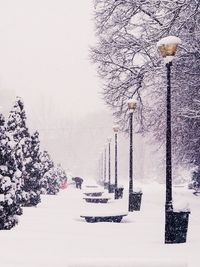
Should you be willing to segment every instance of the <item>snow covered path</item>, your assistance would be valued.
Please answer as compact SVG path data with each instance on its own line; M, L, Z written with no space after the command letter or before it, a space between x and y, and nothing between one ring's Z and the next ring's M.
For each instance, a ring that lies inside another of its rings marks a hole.
M20 217L19 225L10 231L0 231L1 248L0 251L0 267L37 266L68 266L67 263L70 259L83 260L83 258L104 258L115 259L119 258L134 259L138 259L142 258L148 260L159 259L163 259L176 261L181 259L189 262L189 267L199 267L200 223L200 215L199 204L200 198L193 196L190 191L183 189L176 189L173 197L178 199L187 197L191 205L192 213L190 217L188 239L187 244L164 245L164 187L154 184L143 187L143 193L142 208L140 212L129 213L129 215L123 219L122 223L97 223L91 224L86 222L80 218L80 213L86 205L103 205L110 208L118 205L126 209L127 205L127 197L122 201L118 199L115 203L105 204L93 204L85 203L82 199L82 192L73 188L69 188L59 193L59 196L43 196L41 204L36 208L24 208L24 215Z

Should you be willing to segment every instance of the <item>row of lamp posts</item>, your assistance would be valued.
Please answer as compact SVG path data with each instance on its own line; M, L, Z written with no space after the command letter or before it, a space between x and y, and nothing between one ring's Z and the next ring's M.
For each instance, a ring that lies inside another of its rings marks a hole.
M187 231L188 225L189 215L190 211L174 211L172 201L172 155L171 132L171 72L172 60L175 55L178 44L182 43L179 38L172 36L173 37L162 38L157 44L159 50L165 61L166 66L167 70L167 91L166 106L167 110L166 123L166 189L165 212L165 243L182 243L186 242ZM129 172L129 211L137 210L141 209L140 208L142 193L140 192L134 192L133 187L133 120L133 113L136 108L137 102L131 98L128 102L129 113L130 115L129 121L130 123L129 127L130 129L130 139ZM113 128L115 135L115 182L114 186L115 194L115 199L118 198L118 192L117 169L117 136L119 128L116 124ZM110 154L110 147L111 139L108 139L108 151L109 156L108 173L108 188L109 192L113 192L113 188L111 183ZM105 168L103 173L107 173ZM106 162L104 162L104 166L106 167ZM105 156L104 160L106 161L106 156Z
M114 193L115 200L123 197L123 188L118 185L118 134L119 128L118 124L113 126L114 136L114 152L115 150L114 157L114 184L111 183L111 138L108 138L108 182L106 177L107 171L107 149L106 147L101 155L103 159L101 162L102 164L100 168L101 169L100 174L104 175L99 177L103 177L103 182L104 188L108 189L109 193ZM135 192L133 189L133 113L136 108L137 102L136 100L132 99L131 98L128 102L128 106L130 117L129 134L130 138L129 153L129 200L128 209L129 211L140 210L142 192Z

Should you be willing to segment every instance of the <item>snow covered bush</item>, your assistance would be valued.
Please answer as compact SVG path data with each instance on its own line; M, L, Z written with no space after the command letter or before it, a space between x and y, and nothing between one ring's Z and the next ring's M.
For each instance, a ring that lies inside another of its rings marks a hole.
M40 156L39 145L39 135L37 131L31 136L28 129L26 125L26 115L23 102L18 96L13 108L10 112L7 124L9 135L13 138L13 142L11 142L11 149L14 152L18 170L19 170L15 177L17 181L17 188L16 190L18 198L19 203L24 206L33 206L37 205L40 201L40 186L41 171L40 161L39 154Z
M40 181L42 177L41 169L40 152L40 147L39 134L37 131L31 136L30 140L27 153L27 157L25 158L24 165L24 172L25 176L23 189L25 193L24 198L24 206L35 206L41 201L40 197L41 191L41 185Z
M10 229L17 223L17 219L16 215L20 209L17 199L18 196L16 192L17 187L17 183L15 174L17 170L15 158L13 152L13 148L15 145L13 141L10 140L6 132L5 122L4 117L0 113L0 230L5 229ZM12 142L12 150L10 144L10 143Z
M192 176L192 185L193 189L200 189L200 167L198 167L193 171Z
M54 165L54 164L50 157L49 153L45 150L40 154L41 170L41 177L42 177L40 181L40 185L41 191L42 194L46 194L48 190L48 177L50 169L52 169Z
M58 193L62 186L65 181L66 183L67 179L66 174L62 167L60 165L52 167L49 171L48 171L45 173L41 181L42 181L43 189L43 193L46 194L54 195Z
M60 188L65 189L67 186L67 175L65 171L59 163L57 166L57 175L59 180L59 184Z
M56 168L52 167L54 168L52 168L47 172L45 174L42 180L43 185L45 185L45 190L43 190L43 193L46 194L54 195L58 193L60 188L60 184L57 176L57 172Z

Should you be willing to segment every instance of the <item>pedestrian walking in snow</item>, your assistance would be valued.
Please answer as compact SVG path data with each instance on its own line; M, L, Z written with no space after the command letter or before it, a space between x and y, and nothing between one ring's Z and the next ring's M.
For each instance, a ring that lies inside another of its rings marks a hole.
M75 182L76 186L77 189L81 189L82 187L83 179L80 177L74 177L71 179Z

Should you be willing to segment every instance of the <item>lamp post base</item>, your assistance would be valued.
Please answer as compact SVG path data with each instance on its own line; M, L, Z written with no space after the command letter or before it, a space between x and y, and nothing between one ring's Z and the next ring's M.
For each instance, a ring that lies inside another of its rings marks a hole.
M118 187L120 188L116 188L115 191L115 199L122 199L123 197L123 192L124 188L122 187Z
M129 194L129 212L138 211L140 210L142 197L142 192L132 192L130 193Z
M186 242L188 225L190 211L181 211L177 212L173 211L166 211L165 216L165 243L168 244L184 243Z
M114 184L110 184L108 190L109 193L114 193L115 191L115 185Z

